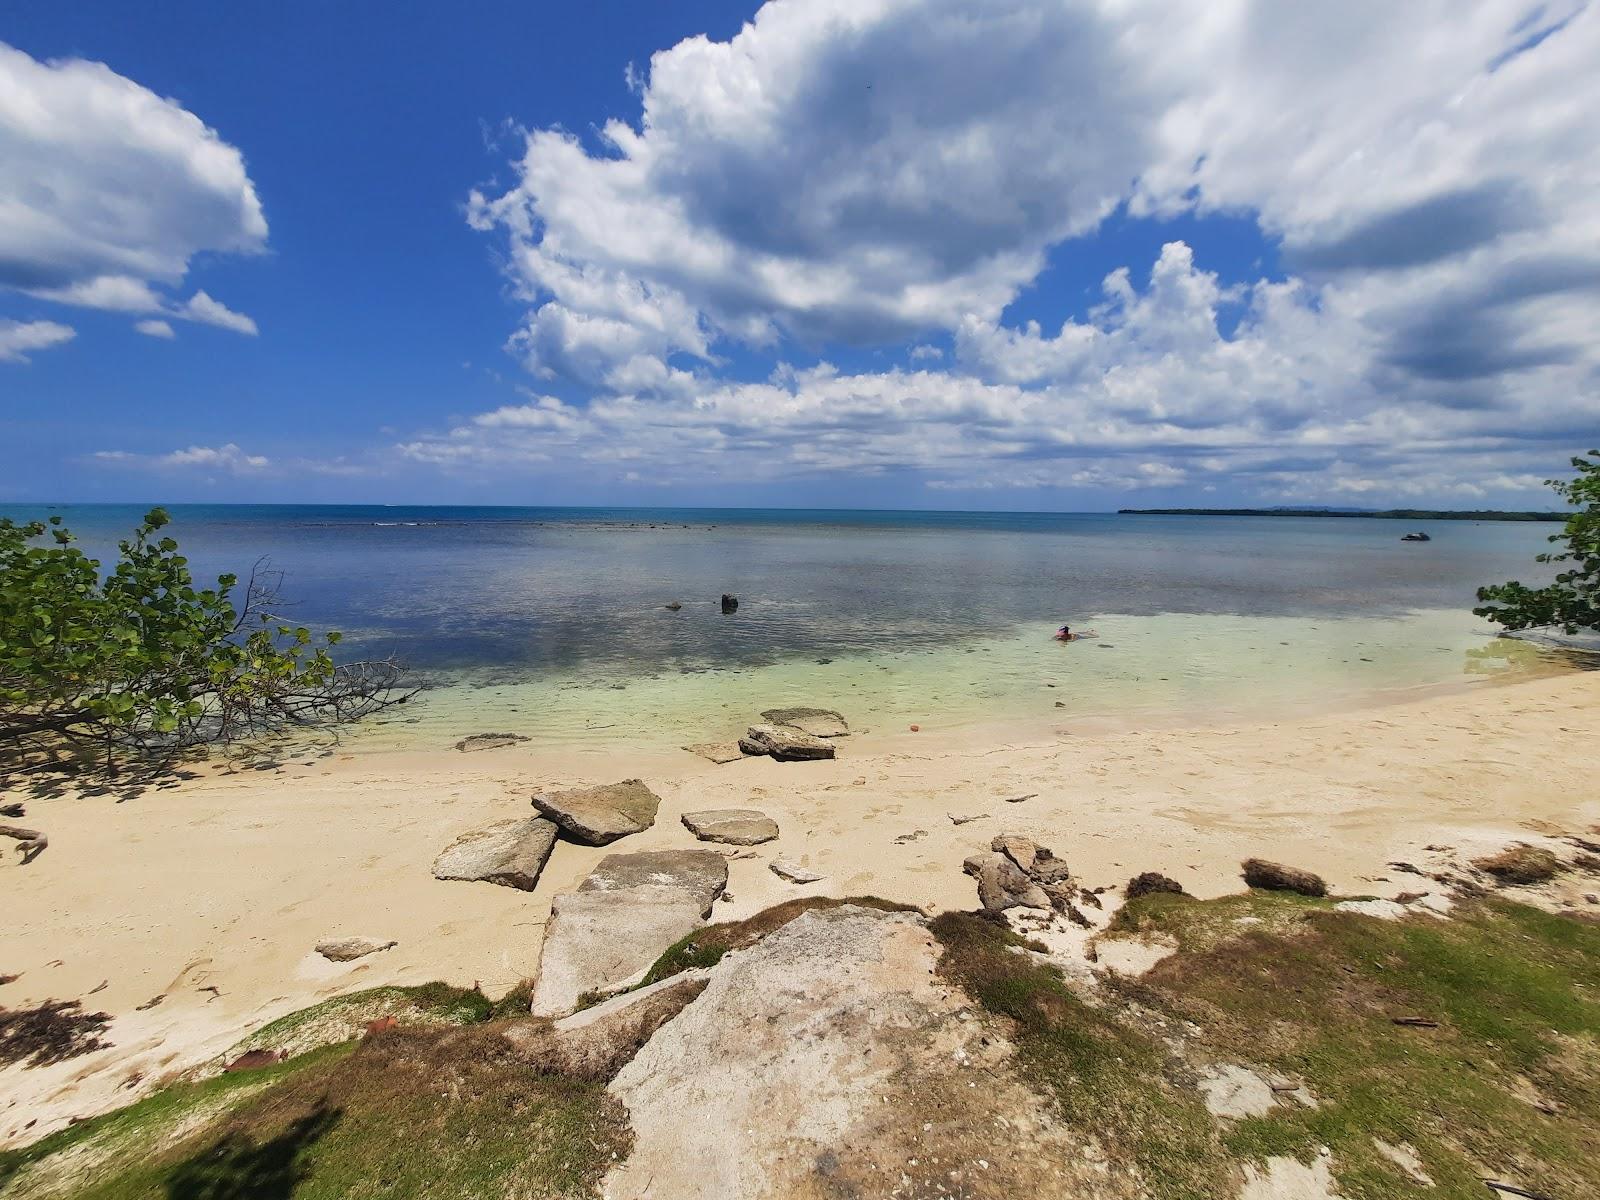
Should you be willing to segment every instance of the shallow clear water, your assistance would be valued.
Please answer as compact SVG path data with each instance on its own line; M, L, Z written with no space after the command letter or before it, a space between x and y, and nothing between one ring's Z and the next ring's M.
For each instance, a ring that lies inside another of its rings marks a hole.
M280 572L297 621L345 631L350 653L397 653L437 686L418 705L360 733L355 745L436 744L479 729L504 727L552 742L624 737L669 742L733 734L761 707L798 702L836 705L862 724L977 721L1023 716L1157 720L1326 707L1378 691L1453 682L1507 661L1470 610L1476 586L1508 578L1539 579L1532 560L1555 525L1509 523L1421 522L1435 540L1421 545L1398 541L1409 525L1370 519L1149 517L1102 515L246 506L174 506L173 530L199 575L247 571L260 558ZM88 549L106 553L142 510L124 506L64 506L60 511ZM1060 645L1049 634L1062 621L1098 628L1099 640ZM737 614L720 613L721 592L739 595Z

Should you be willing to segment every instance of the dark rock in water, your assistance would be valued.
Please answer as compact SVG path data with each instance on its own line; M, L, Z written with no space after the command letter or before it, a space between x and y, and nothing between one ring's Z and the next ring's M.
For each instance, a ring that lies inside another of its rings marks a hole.
M849 727L842 715L833 710L802 706L765 710L760 714L765 722L797 728L816 737L829 738L849 735Z
M746 754L754 756L768 755L781 761L820 759L832 759L835 755L835 748L831 741L816 737L792 726L765 724L749 726L745 736L739 740L740 749Z
M1184 888L1179 883L1157 872L1145 872L1130 880L1125 891L1125 899L1132 900L1148 894L1164 893L1186 895Z
M1326 883L1314 873L1251 857L1242 864L1243 877L1248 886L1268 890L1288 891L1312 897L1322 897L1327 895Z
M723 593L721 597L721 609L722 613L727 614L733 613L737 610L739 602L737 597L730 594Z
M535 796L532 805L575 840L588 845L605 845L622 837L639 832L653 825L660 800L642 781L635 779L613 784Z
M531 740L526 736L513 733L482 733L469 736L456 743L455 747L458 751L469 752L498 748Z
M668 610L676 612L681 610L683 606L681 602L674 601L663 606Z

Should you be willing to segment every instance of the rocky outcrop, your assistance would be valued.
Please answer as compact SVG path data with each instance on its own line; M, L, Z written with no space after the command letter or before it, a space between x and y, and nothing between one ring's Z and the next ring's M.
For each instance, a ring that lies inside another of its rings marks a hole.
M734 845L747 846L760 844L776 839L780 832L775 821L760 811L749 809L715 809L684 813L681 818L683 823L698 840Z
M613 998L551 1023L528 1021L507 1026L501 1034L534 1069L544 1074L558 1074L585 1081L605 1082L613 1078L662 1025L673 1018L705 989L707 982L703 972L687 972Z
M756 756L766 755L781 761L832 759L835 755L835 747L831 742L791 726L768 724L757 724L749 727L745 736L739 740L739 746L745 754Z
M1130 880L1125 890L1125 899L1130 901L1149 894L1166 893L1181 895L1187 894L1179 883L1157 872L1145 872Z
M1033 880L1007 855L991 851L970 856L963 862L963 870L977 881L980 903L985 911L1000 912L1013 907L1025 907L1048 910L1052 908L1051 899L1037 882Z
M527 891L534 889L556 839L558 827L552 822L540 817L507 820L460 836L436 857L432 872L437 879L490 882Z
M1026 1089L1009 1068L1011 1048L993 1026L971 1018L971 1001L938 975L940 948L918 916L847 905L797 916L749 947L723 956L699 997L658 1030L608 1087L627 1107L634 1136L633 1151L613 1168L603 1187L612 1200L691 1196L701 1200L741 1200L748 1197L1053 1196L1101 1194L1075 1188L1060 1172L1070 1127L1053 1119L1050 1104ZM692 1097L693 1130L685 1114Z
M677 849L607 855L580 885L579 891L624 891L645 887L655 887L679 889L693 895L701 905L702 915L709 915L715 901L725 889L728 877L727 860L723 855L711 850Z
M725 764L742 759L746 756L737 741L717 743L699 743L684 745L682 749L718 764Z
M325 940L316 944L315 951L323 957L334 962L348 962L392 948L398 944L395 940L381 941L376 939L361 937L347 937Z
M721 612L724 614L731 614L737 611L739 604L738 598L734 595L724 593L721 597Z
M1270 890L1288 891L1311 897L1323 897L1327 895L1327 885L1321 877L1311 872L1252 857L1242 864L1243 879L1249 887Z
M698 893L679 887L645 886L618 890L582 890L555 896L546 929L530 1009L533 1015L555 1017L574 1012L585 995L614 991L638 982L667 948L703 925L704 907Z
M455 750L469 752L493 749L529 741L528 737L513 733L481 733L466 737L455 744Z
M572 839L587 845L605 845L626 836L643 831L653 825L660 800L641 780L633 779L613 784L533 796L533 805Z
M790 707L765 710L761 713L763 720L772 724L793 727L820 738L830 738L849 735L849 727L844 717L836 711L810 707Z
M1071 876L1067 864L1054 856L1051 850L1022 835L1014 833L1001 833L994 838L991 844L991 851L1005 855L1026 875L1037 884L1063 883Z

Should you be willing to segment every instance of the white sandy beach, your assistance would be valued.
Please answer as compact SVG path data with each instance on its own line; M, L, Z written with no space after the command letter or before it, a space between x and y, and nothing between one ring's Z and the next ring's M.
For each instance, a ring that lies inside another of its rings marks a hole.
M920 730L843 739L835 762L785 764L758 758L718 767L682 752L504 750L334 756L263 772L217 773L120 803L104 798L29 801L27 823L48 832L49 850L25 867L8 852L0 876L7 912L0 1003L13 1008L61 997L113 1014L109 1049L50 1067L0 1072L0 1144L15 1144L128 1100L161 1077L216 1056L254 1026L333 994L380 984L443 980L499 994L534 971L551 896L573 887L608 850L559 843L535 892L433 879L430 862L458 834L503 817L529 814L534 791L640 776L664 799L655 827L610 849L633 850L696 845L678 817L696 808L758 807L779 821L780 840L734 856L719 919L742 917L797 894L874 894L931 908L971 908L976 900L961 860L1003 829L1020 831L1055 849L1086 885L1120 885L1138 871L1163 871L1201 897L1237 890L1239 860L1257 854L1317 870L1341 893L1393 895L1416 881L1383 869L1434 844L1490 848L1529 834L1587 830L1600 821L1595 749L1600 743L1600 673L1580 673L1281 723L1084 734L1042 726L1005 742L993 729L948 731L931 719ZM326 962L311 949L326 936L356 934L397 940L396 948L346 965ZM826 876L804 888L779 880L766 865L780 855Z

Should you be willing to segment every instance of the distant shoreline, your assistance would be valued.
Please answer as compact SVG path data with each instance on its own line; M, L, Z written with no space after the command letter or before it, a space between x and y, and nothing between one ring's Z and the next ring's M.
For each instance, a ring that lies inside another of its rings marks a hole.
M1161 508L1139 509L1118 509L1118 515L1240 516L1249 517L1359 518L1401 520L1488 521L1519 522L1565 522L1570 514L1558 512L1483 510L1458 511L1409 509L1379 510L1298 509L1200 508Z

